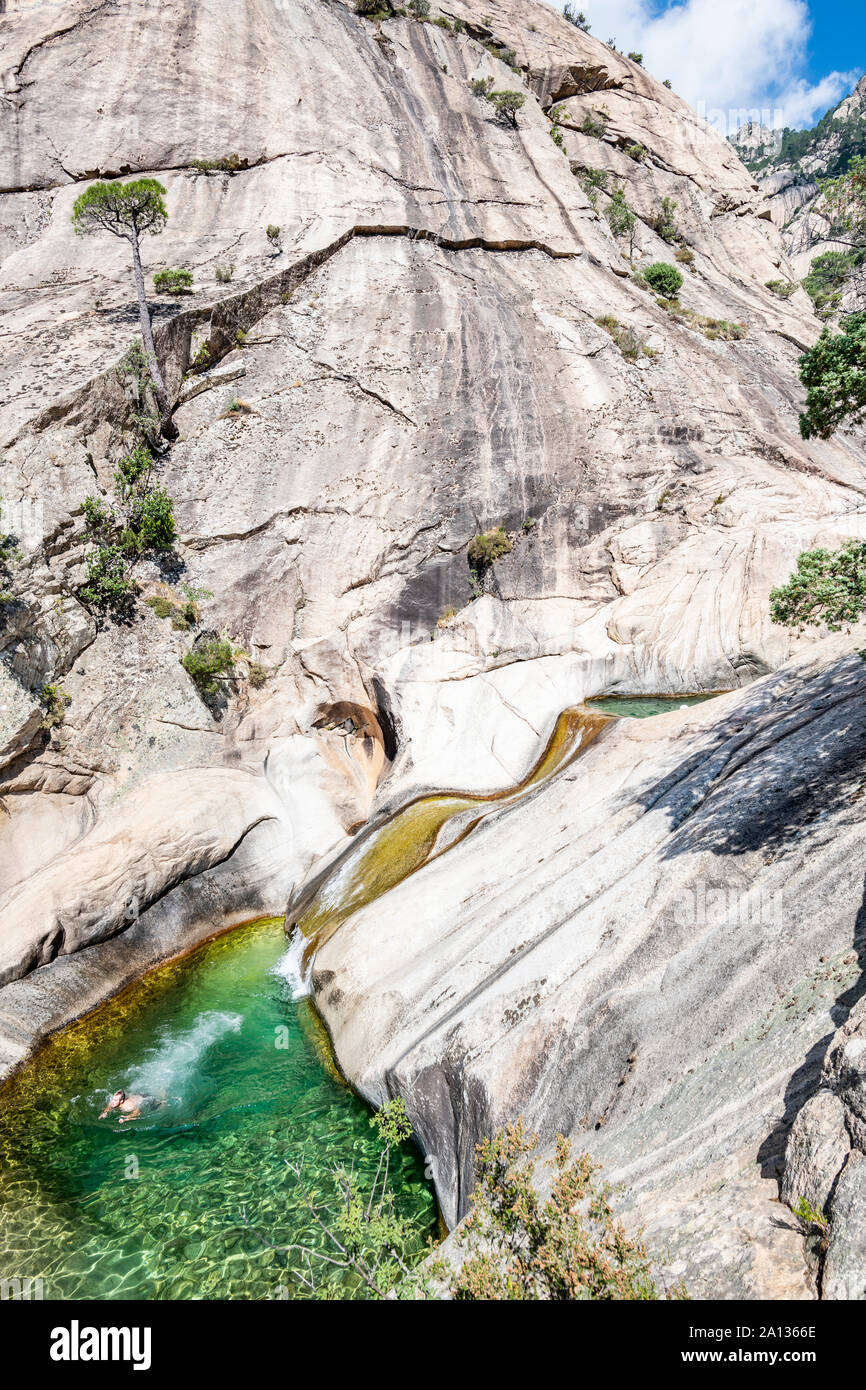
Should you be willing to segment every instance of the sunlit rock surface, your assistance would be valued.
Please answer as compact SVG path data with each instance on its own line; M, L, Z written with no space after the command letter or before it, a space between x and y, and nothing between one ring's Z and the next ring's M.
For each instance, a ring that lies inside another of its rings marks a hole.
M341 1063L374 1101L399 1091L435 1164L445 1212L451 1222L466 1210L473 1142L519 1112L549 1141L557 1130L573 1135L624 1181L657 1249L697 1296L809 1297L797 1222L779 1203L776 1182L791 1121L819 1084L827 1043L860 994L866 860L859 800L866 782L866 664L836 638L809 659L740 693L652 720L613 722L574 764L527 802L489 819L465 842L350 919L317 954L313 981ZM700 1244L724 1228L724 1249L713 1236L710 1255ZM840 1067L855 1098L859 1075Z

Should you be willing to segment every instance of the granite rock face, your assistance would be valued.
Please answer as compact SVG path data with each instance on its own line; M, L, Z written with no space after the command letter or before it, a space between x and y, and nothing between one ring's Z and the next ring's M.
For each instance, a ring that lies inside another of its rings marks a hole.
M839 1096L823 1088L807 1102L796 1116L787 1144L780 1192L781 1198L794 1208L802 1198L819 1214L828 1208L837 1181L851 1151L851 1142L846 1124L846 1109Z
M45 1035L140 969L234 921L277 910L348 847L359 826L432 787L498 792L522 779L560 710L598 693L740 689L795 659L783 689L794 691L810 655L768 621L768 594L804 547L864 535L862 434L802 442L796 360L821 329L804 294L778 301L764 281L792 273L782 240L737 154L659 81L544 6L510 0L442 6L451 28L400 18L371 24L339 0L70 2L62 7L8 4L0 18L0 313L6 350L0 372L2 530L18 539L0 622L0 1039L10 1065ZM346 924L327 950L366 1031L320 996L349 1074L371 1093L411 1085L419 1131L442 1158L441 1195L451 1218L463 1209L472 1144L481 1124L522 1105L546 1131L605 1119L636 1039L659 1052L652 1005L629 1014L609 950L596 962L611 994L584 1032L547 1000L619 919L636 934L628 988L685 970L685 932L656 930L686 860L662 855L666 814L639 816L637 786L732 739L726 706L643 732L621 725L571 773L523 811L484 823L494 855L479 871L472 840L415 878L440 885L454 923L466 898L486 918L476 1005L441 1032L397 1062L391 1008L456 966L413 899L416 938L433 931L418 981L396 951L407 884L391 893L365 1002L352 951L373 929L369 912ZM141 598L206 590L199 629L184 633L141 604L133 624L100 621L78 598L86 554L83 497L109 495L135 407L121 360L136 332L135 294L122 243L73 236L70 207L89 180L142 173L164 183L170 218L163 236L144 241L145 271L188 266L195 293L179 300L154 295L155 333L180 437L159 461L181 531L173 567L140 566ZM637 886L610 890L619 906L580 935L553 929L575 906L565 890L548 917L499 866L519 865L529 843L571 845L574 808L557 801L579 784L581 839L571 878L595 845L588 899L620 869L603 851L621 779ZM745 1027L769 1004L770 983L733 951L711 1001L704 981L677 1006L706 1010L688 1056L728 1017ZM508 1036L468 1065L500 998L482 983L495 966L501 922L510 951L551 930L545 985L503 972ZM225 632L245 653L223 708L205 705L180 662L200 631ZM607 224L609 192L586 190L588 169L621 183L638 216L632 261ZM633 269L673 257L686 247L679 317L633 279ZM513 129L469 85L484 77L526 96ZM504 526L512 548L493 565L473 571L467 549L476 533ZM787 739L788 713L765 695L749 693L769 747ZM773 1057L766 1106L797 1063L797 1029ZM60 682L71 697L62 726L45 731L43 686ZM719 1124L718 1154L758 1125L753 1106L746 1121ZM662 199L675 201L678 244L658 233ZM826 942L835 951L849 926L844 892ZM722 1063L724 1111L743 1075ZM666 1117L646 1140L647 1164L656 1167ZM450 1077L466 1064L471 1081L458 1106ZM802 822L803 844L821 841L823 822ZM654 1097L662 1085L657 1057L645 1074ZM823 691L833 718L833 679L814 676ZM620 1166L640 1165L633 1136Z
M435 1165L443 1208L450 1222L463 1215L471 1182L473 1142L520 1112L548 1143L559 1130L599 1157L626 1189L656 1248L698 1297L810 1297L797 1222L777 1200L788 1129L819 1086L828 1042L861 993L866 857L859 800L866 775L866 664L835 638L817 655L709 704L645 721L615 720L569 768L522 805L487 818L474 835L350 918L317 953L313 984L341 1063L375 1102L399 1092ZM833 1129L807 1157L829 1188L846 1151L837 1105ZM802 1121L787 1157L804 1167ZM687 1208L702 1238L686 1239L679 1218ZM711 1229L728 1231L723 1245L700 1248ZM859 1096L859 1079L843 1068L845 1095Z

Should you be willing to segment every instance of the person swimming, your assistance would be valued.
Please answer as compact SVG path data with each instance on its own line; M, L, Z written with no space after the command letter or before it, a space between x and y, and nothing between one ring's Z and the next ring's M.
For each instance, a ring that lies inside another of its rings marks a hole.
M119 1124L141 1117L143 1112L158 1109L162 1102L154 1097L139 1094L129 1095L121 1088L111 1096L99 1117L101 1119L115 1111L119 1112Z

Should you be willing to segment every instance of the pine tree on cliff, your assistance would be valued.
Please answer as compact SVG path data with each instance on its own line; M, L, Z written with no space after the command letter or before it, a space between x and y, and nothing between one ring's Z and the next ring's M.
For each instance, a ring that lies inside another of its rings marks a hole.
M130 242L138 301L142 339L155 394L164 427L170 416L169 401L154 347L150 311L147 301L140 252L140 237L146 233L157 235L163 231L168 215L163 199L166 190L157 180L145 178L123 183L96 182L75 200L71 218L76 234L90 235L106 232Z

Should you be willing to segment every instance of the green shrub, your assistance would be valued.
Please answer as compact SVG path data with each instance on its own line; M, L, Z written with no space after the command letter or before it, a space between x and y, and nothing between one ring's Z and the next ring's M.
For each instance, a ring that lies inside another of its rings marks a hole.
M695 257L695 253L690 247L682 246L675 251L675 259L680 263L687 265L690 269L694 269Z
M232 281L234 269L235 268L233 263L215 266L215 277L218 283L228 283Z
M483 39L482 44L490 53L519 73L516 51L508 47L500 41L495 39Z
M629 238L629 256L633 255L634 239L637 220L636 215L627 203L623 187L619 185L613 192L606 210L606 215L612 232L615 237Z
M678 233L674 215L678 205L671 197L664 197L660 208L651 220L649 224L656 233L664 240L670 243L677 239Z
M794 572L785 585L773 589L770 594L770 612L772 622L801 632L807 627L827 626L833 632L858 622L866 606L866 543L851 539L835 551L819 548L799 554Z
M748 336L746 325L725 320L718 320L706 316L696 315L692 321L709 340L738 341Z
M174 602L166 597L161 595L149 597L146 601L146 606L150 607L158 618L163 619L172 617L176 610L176 606Z
M203 640L190 650L182 659L182 665L203 695L216 696L233 676L236 657L236 652L231 642L224 637Z
M808 1227L817 1226L822 1232L828 1228L828 1221L825 1215L814 1207L806 1198L801 1196L792 1208L793 1212L804 1225Z
M791 297L797 288L796 284L792 282L779 279L773 279L765 282L765 287L769 290L776 296L782 299L787 299Z
M508 89L500 91L492 91L487 98L493 106L498 118L517 128L517 112L524 106L526 98L524 94L513 90Z
M579 171L577 177L592 206L596 206L598 191L606 192L608 185L608 174L606 170L589 167Z
M190 371L195 372L206 370L212 363L212 353L209 341L204 341L200 346L195 356L190 363Z
M270 224L266 228L266 236L272 245L278 245L281 237L281 229L280 225Z
M699 314L683 305L676 299L660 298L656 301L658 305L687 326L694 329L710 340L738 341L746 337L748 330L746 324L722 320Z
M612 338L625 359L631 362L636 362L640 356L655 357L656 353L651 349L647 345L633 329L622 324L612 315L607 314L596 318L595 323L607 332Z
M582 11L575 11L569 0L566 1L562 11L563 17L570 23L582 31L588 33L591 27L585 15Z
M100 545L86 557L87 572L84 584L79 591L79 595L86 604L100 610L124 610L132 598L133 587L128 574L129 562L125 550L117 545Z
M408 8L412 16L417 20L424 20L430 15L430 5L429 0L409 0Z
M121 459L114 473L115 490L120 500L126 502L136 493L146 489L154 463L151 453L145 446L139 446Z
M181 586L183 598L170 590L149 597L145 602L160 619L170 618L173 630L187 631L198 623L200 618L199 600L213 597L209 591L185 584Z
M44 711L42 722L43 729L49 730L59 727L64 721L67 707L71 702L71 697L59 683L49 683L42 686L39 697Z
M845 253L832 251L816 257L812 262L808 273L801 283L812 300L816 311L822 317L829 317L839 306L845 285L854 270L863 258L862 253L850 252Z
M647 151L645 147L638 142L627 147L625 151L627 156L636 162L642 162L647 155Z
M164 294L191 294L193 290L193 273L187 269L167 269L154 275L154 288L157 293Z
M632 51L626 55L629 59L639 65L642 65L643 61L643 53Z
M135 499L131 507L127 531L134 539L132 543L139 553L149 550L160 552L170 550L176 537L176 531L172 499L164 489L158 486L145 496Z
M485 98L489 95L494 85L494 79L491 75L485 77L472 79L469 84L472 92L477 96Z
M642 275L652 289L666 299L673 299L683 284L683 276L675 267L663 262L657 262L643 269Z
M120 460L114 474L115 494L119 507L117 513L99 499L89 496L84 499L83 508L86 529L95 546L86 556L87 574L79 594L84 602L98 609L125 608L130 604L133 592L130 571L136 560L146 552L163 552L171 549L176 535L172 499L162 487L150 484L156 462L146 447L138 446Z
M557 1135L548 1198L542 1199L535 1176L538 1136L526 1133L522 1119L475 1146L476 1182L470 1199L471 1209L456 1238L468 1254L451 1280L451 1297L460 1300L655 1300L659 1297L643 1242L628 1237L621 1223L614 1218L608 1187L597 1183L598 1166L585 1153L573 1160L569 1141Z
M92 536L97 537L104 536L113 528L115 521L113 512L101 500L88 495L84 500L83 507L85 526Z
M249 682L252 687L256 689L262 688L265 684L271 673L269 668L258 662L252 661L249 664Z
M198 173L210 174L219 172L233 174L246 167L247 161L241 159L237 153L232 153L216 159L196 159L191 161L191 167Z
M551 137L556 145L563 151L565 151L565 143L561 128L561 122L564 116L568 114L563 106L558 106L551 109L549 113L552 122L550 131Z
M484 570L513 549L512 544L502 526L498 526L474 537L468 548L468 555L470 562L476 570Z
M594 138L603 138L607 132L608 126L608 116L606 111L599 112L586 112L580 128L583 133Z
M833 334L825 327L816 344L799 359L800 380L807 389L805 412L800 417L800 430L803 438L829 438L842 422L859 423L866 413L866 312L858 312L841 319L841 333Z

